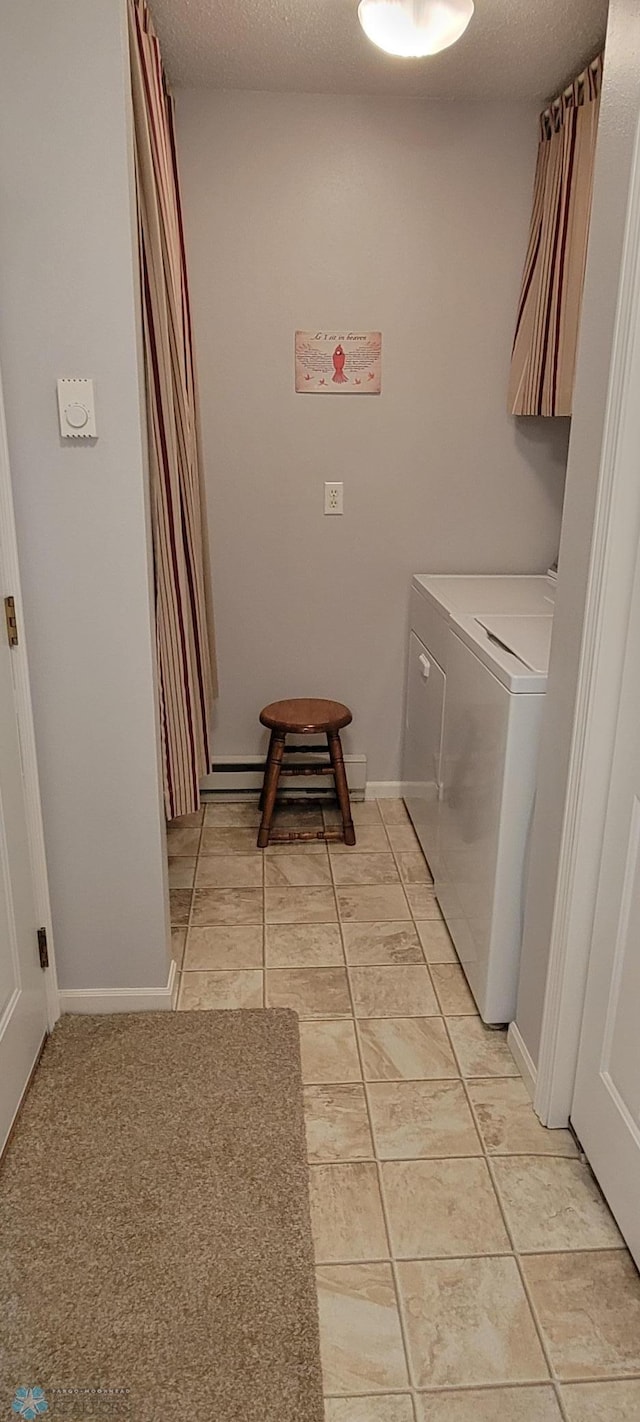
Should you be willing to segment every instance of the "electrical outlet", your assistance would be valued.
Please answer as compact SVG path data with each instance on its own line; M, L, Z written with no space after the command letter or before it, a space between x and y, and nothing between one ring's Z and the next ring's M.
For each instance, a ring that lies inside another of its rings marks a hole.
M343 515L343 483L325 482L324 487L324 511L325 515Z

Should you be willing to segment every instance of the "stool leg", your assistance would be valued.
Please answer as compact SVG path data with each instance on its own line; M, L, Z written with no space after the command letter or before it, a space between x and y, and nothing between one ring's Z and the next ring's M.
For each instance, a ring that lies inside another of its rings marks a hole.
M350 800L339 733L327 733L328 750L334 774L336 794L342 817L344 838L344 843L351 846L356 844L356 836L351 814Z
M265 771L262 796L262 817L258 835L257 844L258 848L264 848L268 845L285 745L285 736L272 731Z

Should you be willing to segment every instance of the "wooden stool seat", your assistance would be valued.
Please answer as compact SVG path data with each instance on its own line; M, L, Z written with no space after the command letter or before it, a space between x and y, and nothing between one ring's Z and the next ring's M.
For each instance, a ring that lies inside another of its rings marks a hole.
M271 731L261 799L262 818L257 841L259 848L264 848L271 842L284 842L303 839L340 840L349 845L354 845L356 841L339 731L352 722L351 710L341 703L326 699L300 698L274 702L260 711L260 722ZM342 832L321 830L317 834L304 831L272 835L271 828L280 776L311 776L332 774L342 818ZM290 750L302 754L308 747L286 747L286 734L305 735L326 734L329 759L326 763L290 766L283 765L284 757Z
M263 709L259 718L262 724L268 728L294 734L319 734L340 730L352 722L352 713L345 705L331 700L299 698L274 702Z

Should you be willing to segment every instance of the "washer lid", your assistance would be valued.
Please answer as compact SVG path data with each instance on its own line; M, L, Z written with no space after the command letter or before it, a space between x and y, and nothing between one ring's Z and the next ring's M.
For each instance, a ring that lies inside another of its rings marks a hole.
M516 616L493 614L475 618L493 640L513 655L532 671L547 676L548 670L553 620L552 615L526 615Z
M542 693L546 692L548 657L553 619L551 615L527 615L478 614L450 616L450 629L465 643L475 655L507 689L511 693Z

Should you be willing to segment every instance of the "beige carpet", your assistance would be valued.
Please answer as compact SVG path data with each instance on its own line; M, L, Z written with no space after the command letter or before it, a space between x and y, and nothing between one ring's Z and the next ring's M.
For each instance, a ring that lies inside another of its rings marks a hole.
M95 1416L50 1389L105 1387L130 1389L129 1410L105 1398L96 1416L128 1416L138 1422L196 1418L223 1422L321 1422L323 1410L300 1073L297 1017L287 1010L65 1017L48 1043L0 1172L0 1416L9 1416L16 1387L42 1385L49 1404L48 1416Z

